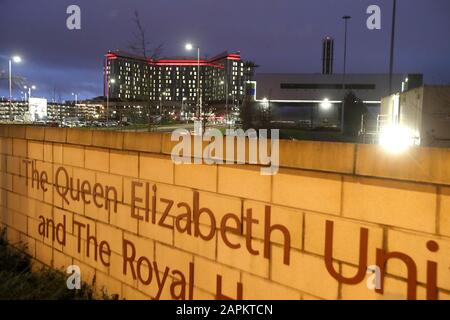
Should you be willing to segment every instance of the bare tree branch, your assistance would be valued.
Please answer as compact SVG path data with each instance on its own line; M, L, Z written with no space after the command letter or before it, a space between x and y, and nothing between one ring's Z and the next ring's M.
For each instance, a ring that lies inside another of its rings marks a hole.
M152 50L152 52L151 59L154 60L158 59L161 55L164 49L164 45L165 44L161 43L156 47Z
M147 38L147 34L146 30L142 24L139 14L137 10L134 10L134 16L133 21L135 25L136 29L133 33L134 41L129 44L129 48L136 53L143 56L145 59L149 58L156 59L160 56L162 52L164 47L162 43L155 47L151 49L151 42Z
M14 74L11 80L12 80L12 88L23 88L24 84L25 85L26 80L24 77L18 76L14 76ZM8 72L4 71L5 70L0 70L0 81L9 81L9 76Z

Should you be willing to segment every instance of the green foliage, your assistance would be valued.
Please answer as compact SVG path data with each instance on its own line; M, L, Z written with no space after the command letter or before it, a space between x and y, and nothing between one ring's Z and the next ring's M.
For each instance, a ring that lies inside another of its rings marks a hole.
M92 287L84 282L80 290L68 290L66 282L66 274L61 272L45 268L35 272L31 272L31 258L22 252L24 251L9 246L6 237L6 229L0 230L0 300L28 300L32 299L43 300L88 300L95 299ZM111 298L105 294L100 298L107 299Z

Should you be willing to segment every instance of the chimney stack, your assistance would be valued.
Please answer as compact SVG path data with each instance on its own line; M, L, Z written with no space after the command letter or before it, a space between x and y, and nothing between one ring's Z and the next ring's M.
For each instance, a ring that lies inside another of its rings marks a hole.
M323 43L322 62L322 74L326 74L328 75L333 74L333 66L334 46L334 39L330 37L327 37L323 39Z

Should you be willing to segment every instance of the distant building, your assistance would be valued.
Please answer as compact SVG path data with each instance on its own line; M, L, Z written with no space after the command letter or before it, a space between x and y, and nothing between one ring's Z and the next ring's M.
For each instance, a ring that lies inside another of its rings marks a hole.
M74 101L68 101L64 103L58 103L52 102L48 104L48 116L47 116L49 120L63 120L66 118L77 118L83 120L92 120L100 118L104 116L105 108L105 103L103 102L92 100L85 100L83 101L79 101L75 105Z
M257 99L267 98L271 100L342 100L344 95L342 74L317 74L259 73L254 76L257 83ZM377 103L379 105L382 97L389 95L389 74L347 74L345 77L345 91L351 91L359 98L364 101ZM423 78L421 74L393 74L393 84L394 92L400 92L405 84L407 78L410 90L423 84Z
M66 118L75 118L90 120L104 117L105 103L104 101L96 101L92 100L80 101L76 104L72 101L68 101L63 103L47 102L45 110L39 110L36 106L36 99L32 99L31 107L28 102L24 100L16 101L12 101L11 115L13 119L24 121L51 120L63 120ZM7 120L10 118L9 113L9 101L0 101L0 120Z
M244 108L252 108L252 121L257 122L263 120L262 118L271 118L264 121L270 121L275 128L299 128L308 129L323 128L338 129L340 125L340 116L341 100L329 100L319 99L315 100L309 99L279 99L279 95L274 95L269 91L267 95L264 95L259 88L259 82L255 81L246 82L246 104Z
M46 119L48 115L47 112L47 99L43 98L29 98L28 101L28 115L31 121L36 121Z
M105 79L105 96L109 94L110 99L133 102L153 102L160 106L169 106L176 107L197 105L198 98L201 98L202 105L206 106L216 103L228 103L231 107L240 105L244 95L244 85L252 71L247 70L239 52L235 53L224 52L212 58L200 60L200 72L198 76L198 60L193 58L167 58L155 60L146 59L117 51L106 54ZM200 85L200 97L197 97L198 80ZM113 83L109 82L108 87L108 79L114 79Z
M28 102L24 100L16 100L11 102L11 106L10 108L10 104L7 99L3 99L1 100L0 101L0 121L6 121L10 119L10 118L14 119L17 117L23 117L23 116L28 110Z
M439 147L450 147L450 86L423 86L388 96L382 99L381 110L380 114L381 122L378 126L382 132L386 127L396 126L409 134L409 137L415 145Z
M308 121L304 118L310 118L311 126L314 118L319 120L318 126L323 122L336 126L341 123L343 99L350 92L367 107L368 111L375 114L379 113L381 98L389 94L389 74L333 74L334 54L334 39L330 37L325 37L322 42L322 73L313 74L289 73L259 73L255 75L256 86L255 101L270 101L273 107L272 118L279 121ZM423 76L419 74L394 74L393 79L394 92L419 87L423 84Z
M357 120L358 124L364 120L362 115L367 114L366 119L376 119L380 112L381 98L387 95L389 91L388 84L388 74L347 74L345 90L343 88L343 74L276 74L260 73L255 75L255 80L247 93L258 115L270 113L271 123L277 127L290 127L311 129L320 128L326 128L337 130L341 128L343 99L346 93L352 92L363 107L359 113L362 120ZM422 84L422 74L395 74L393 83L395 89L399 91L413 88ZM346 111L355 109L347 108L344 116L346 120L351 115Z

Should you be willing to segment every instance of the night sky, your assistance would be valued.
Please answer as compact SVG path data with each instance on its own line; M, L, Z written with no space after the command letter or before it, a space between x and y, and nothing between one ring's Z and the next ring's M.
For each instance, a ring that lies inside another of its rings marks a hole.
M240 50L244 59L251 59L261 66L257 72L293 72L316 73L321 72L321 39L327 35L335 38L335 73L342 72L343 32L342 15L348 14L352 16L349 27L348 72L361 73L388 73L391 11L392 7L391 0L149 0L0 0L0 71L7 71L9 55L18 54L25 60L19 65L14 65L14 73L23 77L30 83L39 87L34 96L44 96L51 99L55 90L57 99L71 99L71 92L79 92L82 99L102 95L102 70L104 54L110 49L121 48L127 50L135 29L132 19L134 11L138 10L150 40L155 44L164 43L164 56L185 56L184 44L189 41L201 47L202 55L212 56L227 49L231 51ZM450 83L450 0L398 0L398 10L395 72L424 72L426 82L430 84ZM66 27L66 7L72 4L80 5L82 12L82 30L69 31ZM369 31L366 27L366 8L372 4L380 5L382 12L382 30ZM4 78L0 83L0 96L7 96L7 82ZM19 97L21 89L15 89L15 96Z

